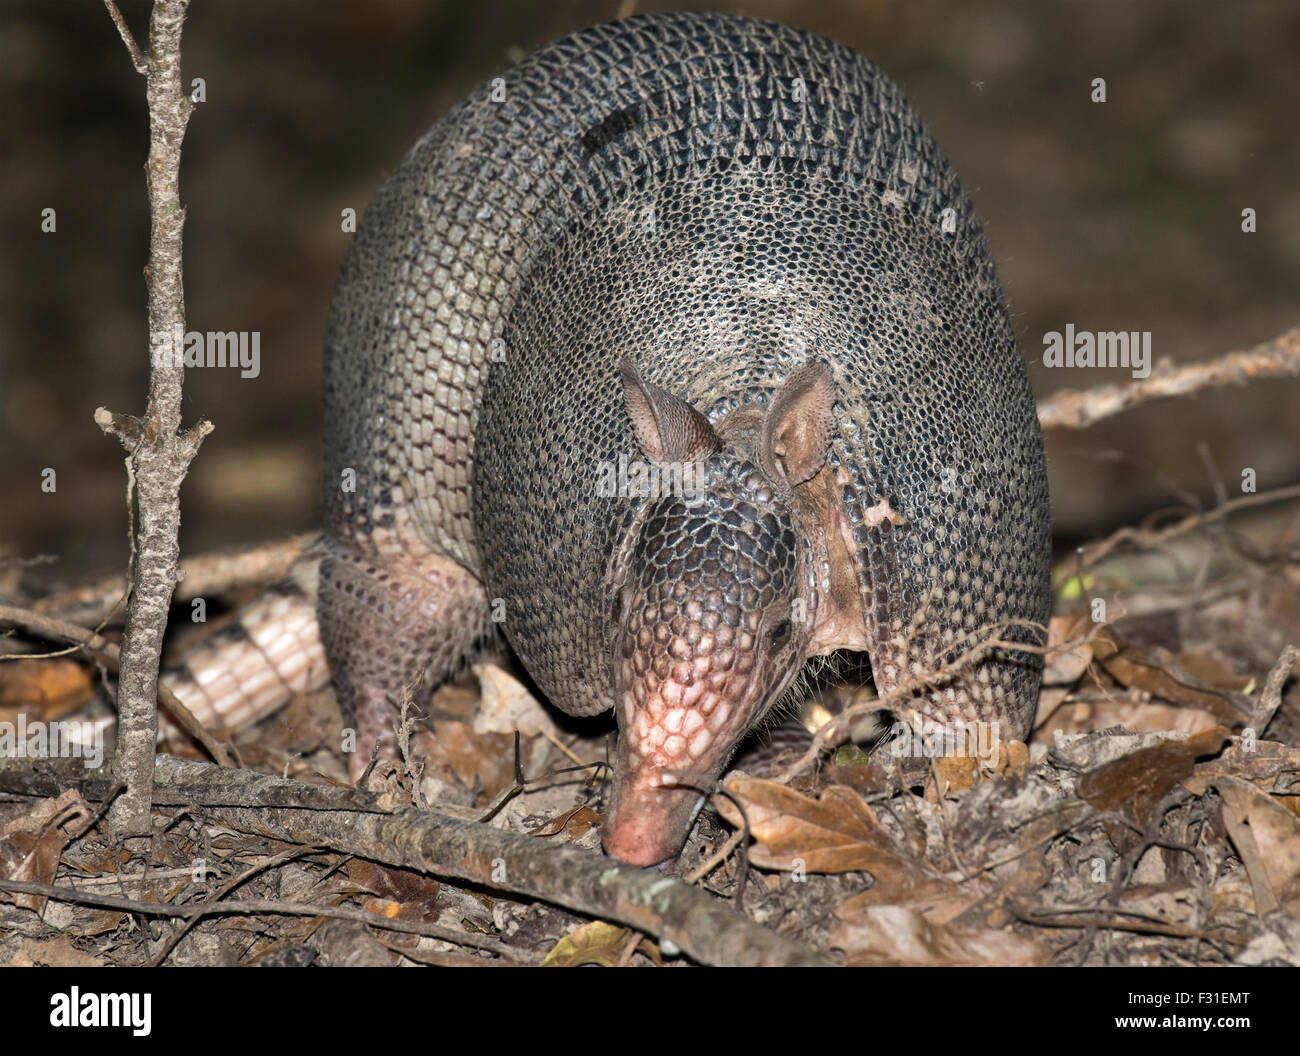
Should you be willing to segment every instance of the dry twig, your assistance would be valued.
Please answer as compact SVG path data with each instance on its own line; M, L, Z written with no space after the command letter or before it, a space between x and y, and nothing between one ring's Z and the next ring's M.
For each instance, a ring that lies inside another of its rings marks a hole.
M1299 326L1248 351L1230 353L1213 360L1177 366L1165 363L1157 365L1148 377L1124 383L1081 390L1060 390L1041 402L1037 410L1042 428L1086 428L1103 419L1156 400L1195 394L1204 390L1271 378L1300 377L1300 330Z
M119 438L127 452L128 498L138 511L138 530L132 545L133 573L122 647L117 707L120 722L113 770L128 786L109 811L109 823L123 835L147 834L157 726L156 697L162 644L179 562L179 490L187 470L211 424L203 420L189 430L181 431L183 366L179 344L185 332L182 261L183 210L179 193L180 151L191 108L181 81L180 42L188 0L156 0L151 11L148 59L134 43L114 2L106 5L128 48L135 68L146 77L151 144L146 168L151 227L146 280L150 342L150 381L145 416L137 418L99 408L93 417L104 431Z
M1300 499L1300 483L1268 491L1239 496L1211 510L1195 512L1164 528L1134 527L1124 526L1103 539L1080 548L1079 557L1059 577L1053 588L1058 590L1062 582L1099 563L1123 543L1128 542L1139 548L1157 548L1174 538L1198 528L1204 528L1224 519L1231 513L1246 508Z
M541 900L601 919L618 922L671 943L703 964L782 965L824 963L797 943L746 918L703 891L652 871L627 866L590 852L411 807L393 809L385 799L354 789L324 787L161 756L156 763L155 802L185 807L214 824L291 843L318 846L441 877L450 877ZM108 784L102 775L9 768L0 763L0 791L39 796L75 786L87 800L98 800ZM238 904L217 903L211 912Z
M183 560L173 600L183 601L271 583L284 576L294 561L316 541L316 534L303 534L286 540L259 544L234 551L197 555ZM96 625L110 620L129 589L128 578L116 573L92 583L43 598L31 604L32 612L85 625Z

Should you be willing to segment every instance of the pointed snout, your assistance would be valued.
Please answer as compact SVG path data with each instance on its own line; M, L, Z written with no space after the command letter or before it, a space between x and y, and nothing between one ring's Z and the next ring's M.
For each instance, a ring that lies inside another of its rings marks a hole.
M654 787L648 774L638 774L618 783L602 831L602 843L608 854L630 865L650 867L675 858L681 852L702 799L701 792L690 788Z
M606 852L630 864L650 866L678 856L705 796L755 715L755 707L766 694L748 664L744 673L695 671L689 662L681 662L672 676L660 678L651 666L640 665L633 659L624 670L630 687L619 708L620 734L612 781L612 791L602 837Z

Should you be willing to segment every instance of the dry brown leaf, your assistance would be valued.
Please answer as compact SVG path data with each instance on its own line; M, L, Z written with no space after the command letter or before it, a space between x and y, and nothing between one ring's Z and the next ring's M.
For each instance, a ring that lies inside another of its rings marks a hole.
M354 858L346 864L346 872L350 880L359 887L374 894L379 902L390 901L398 907L394 914L403 919L421 920L434 918L438 914L434 907L441 887L437 880L414 871L384 866L367 860ZM393 911L384 910L384 915L394 915ZM368 906L371 912L379 911Z
M1032 728L1035 732L1050 721L1066 699L1073 691L1071 687L1044 687L1040 692ZM1062 728L1064 732L1082 732L1072 729L1065 729L1059 722L1056 726Z
M1083 675L1092 660L1092 651L1085 636L1092 625L1086 613L1081 612L1070 616L1055 616L1049 620L1047 650L1045 656L1042 682L1043 686L1071 686Z
M22 660L0 665L0 721L16 722L18 713L26 713L28 722L54 720L87 702L93 696L93 682L89 670L70 658L55 658Z
M837 749L825 771L826 780L830 784L838 784L850 787L864 795L872 795L894 789L896 780L896 770L892 763L873 761L870 755L853 744L846 744Z
M481 697L479 692L447 682L435 691L430 701L430 712L440 717L472 720L480 705Z
M1045 689L1040 697L1032 742L1053 745L1058 736L1092 733L1120 726L1134 733L1174 731L1189 734L1196 734L1219 725L1219 720L1209 712L1156 701L1136 702L1128 692L1119 689L1111 699L1081 701L1068 699L1071 690Z
M1157 647L1143 647L1126 642L1110 628L1105 628L1096 635L1092 642L1092 653L1109 674L1125 687L1134 688L1178 705L1208 712L1227 725L1240 725L1247 715L1236 704L1230 694L1204 685L1190 675L1178 669L1170 653Z
M999 742L999 757L996 769L997 773L1018 778L1024 778L1030 764L1030 753L1027 745L1022 741Z
M1029 748L1021 741L999 741L997 742L998 756L987 768L983 760L975 754L938 756L932 760L933 765L926 779L925 796L928 802L935 802L952 792L966 791L972 787L984 772L1023 777L1029 763Z
M1173 660L1179 669L1212 689L1240 693L1244 693L1255 680L1249 676L1239 674L1220 658L1210 654L1198 652L1181 652L1173 655Z
M1082 775L1076 785L1077 794L1100 811L1120 813L1139 826L1145 825L1153 809L1174 787L1192 776L1197 758L1218 753L1231 736L1224 727L1215 728L1182 740L1168 740L1150 747L1139 749Z
M46 941L26 941L20 945L9 964L10 967L28 967L37 966L75 968L103 967L110 963L82 951L72 945L66 935Z
M483 663L472 666L481 686L481 704L473 720L473 730L479 734L498 733L512 735L516 729L524 736L548 735L558 740L559 731L543 706L537 701L523 684L495 664Z
M892 871L878 876L874 887L851 896L837 907L836 915L847 924L865 924L869 920L868 911L881 906L894 905L916 910L933 924L945 924L963 912L986 893L979 885L972 883L960 886L944 878L928 875L917 869Z
M28 813L8 821L0 841L0 867L9 879L50 884L54 882L62 852L69 842L83 834L93 822L95 816L76 790L69 789L56 798L38 801ZM42 914L47 901L45 896L21 893L0 894L0 898Z
M369 897L361 900L360 908L366 912L390 920L401 920L411 922L421 922L429 919L425 907L390 899ZM404 936L402 940L407 941L414 937Z
M85 909L78 912L75 924L72 928L68 929L70 933L80 937L94 937L114 932L120 925L126 914L117 910L106 910Z
M918 910L893 905L867 908L852 924L843 921L832 930L832 946L844 950L849 965L917 966L1002 965L1028 966L1047 963L1049 954L1034 943L1017 935L1008 928L961 931L930 922Z
M1224 800L1222 815L1226 827L1250 878L1255 897L1255 912L1262 917L1278 907L1300 920L1300 820L1249 783L1221 777L1213 784Z
M974 757L953 755L935 758L925 786L925 798L930 802L936 802L950 792L964 791L972 787L978 775L978 761Z
M1252 750L1245 750L1241 742L1231 743L1217 758L1198 763L1195 774L1184 784L1193 794L1202 795L1213 780L1219 777L1228 777L1248 781L1262 792L1293 800L1300 796L1300 748L1269 741L1255 742Z
M530 835L541 837L553 837L567 830L570 840L577 840L593 828L597 827L604 821L604 815L597 813L588 806L582 805L562 814L545 825L531 831Z
M756 844L750 851L751 862L762 868L791 870L801 863L806 872L829 873L868 870L878 877L913 867L895 852L893 840L879 823L872 809L857 792L844 786L830 786L817 801L778 783L750 778L732 778L724 787L742 803ZM717 810L737 828L743 823L735 806L723 797L716 797Z
M472 786L476 780L482 783L489 800L514 784L514 740L512 735L500 733L476 734L470 725L462 722L447 721L434 723L434 729L439 749L444 753L453 771L465 785Z

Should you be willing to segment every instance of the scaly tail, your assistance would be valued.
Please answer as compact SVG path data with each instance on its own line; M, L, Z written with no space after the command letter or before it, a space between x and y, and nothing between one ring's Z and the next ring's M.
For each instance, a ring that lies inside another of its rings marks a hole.
M235 621L215 632L177 664L165 667L160 677L202 725L214 732L240 730L271 714L297 694L318 688L329 682L329 672L317 627L316 604L320 554L310 552L297 560L285 577L238 611ZM159 736L183 736L163 712L160 716Z

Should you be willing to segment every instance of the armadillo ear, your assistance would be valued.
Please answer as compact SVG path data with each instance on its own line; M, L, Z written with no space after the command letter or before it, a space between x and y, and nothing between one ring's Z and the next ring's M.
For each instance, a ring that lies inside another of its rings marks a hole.
M631 360L623 360L621 374L627 410L638 444L646 456L655 462L693 462L705 459L717 451L720 445L718 438L707 418L689 404L667 391L643 380Z
M825 463L834 427L833 406L837 398L837 390L829 368L822 362L810 361L790 373L775 394L764 420L761 456L769 473L783 477L792 488L815 476Z

